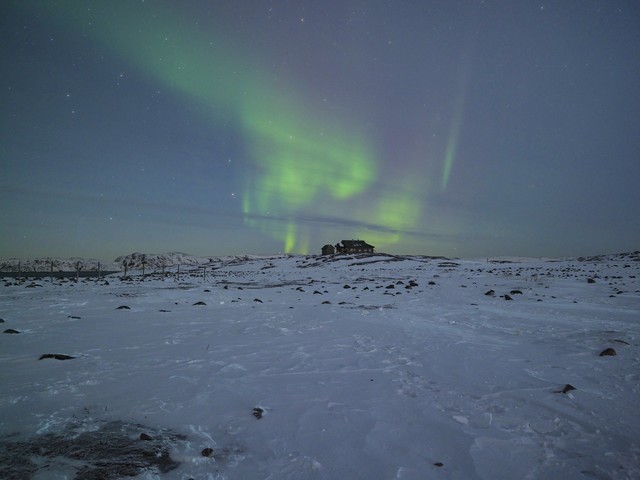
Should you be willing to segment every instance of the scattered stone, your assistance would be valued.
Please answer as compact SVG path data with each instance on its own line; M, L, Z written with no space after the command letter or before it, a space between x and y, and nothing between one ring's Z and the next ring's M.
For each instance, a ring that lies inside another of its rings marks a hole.
M504 297L504 299L508 301L513 300L511 296L507 294L505 294Z
M201 455L204 457L210 457L214 454L214 450L208 446L201 451Z
M521 295L523 294L521 290L513 289L515 290L511 290L510 293L511 295L515 295L517 294Z
M39 360L46 359L50 359L48 358L59 360L67 360L76 358L76 357L64 354L44 354L40 356Z
M148 434L143 432L143 433L140 434L139 439L145 441L152 441L153 439L153 437L149 435Z
M618 339L614 339L611 341L626 345L630 345L629 343L623 340Z
M495 296L495 291L492 289L488 291L483 295L488 296Z
M441 462L436 462L435 461L434 466L438 467L442 467L445 465Z
M263 409L259 407L255 407L252 411L252 414L255 418L260 419L263 417L264 411Z
M68 318L71 319L81 319L81 317L79 316L75 316L69 315Z
M385 287L387 289L395 289L395 285L394 284L390 284Z
M576 388L569 384L567 384L557 393L561 393L565 394L573 390L576 390Z
M211 291L210 289L204 289L203 292L208 293L212 292Z
M331 302L327 300L326 300L321 303L323 304L331 304Z
M130 307L125 305L122 305L118 307L117 306L116 310L130 310Z
M434 281L429 281L428 284L429 285L434 286L432 285L436 285L436 282Z
M346 284L342 287L345 289L349 289L351 288L350 285Z
M253 302L254 301L256 303L263 303L263 301L258 298L254 298Z
M5 323L5 320L1 318L0 319L0 323Z
M594 278L588 278L587 281L587 283L594 284L592 283L596 283L596 282Z
M199 301L193 304L195 306L206 306L206 303L202 301Z
M316 290L312 293L315 295L322 295L322 293L320 291Z
M610 347L605 349L598 355L601 356L616 356L617 354L618 353L614 350L616 349L610 348Z
M161 309L158 311L164 313L169 313L170 311L171 310Z
M14 329L7 329L2 333L11 334L19 334L20 332Z

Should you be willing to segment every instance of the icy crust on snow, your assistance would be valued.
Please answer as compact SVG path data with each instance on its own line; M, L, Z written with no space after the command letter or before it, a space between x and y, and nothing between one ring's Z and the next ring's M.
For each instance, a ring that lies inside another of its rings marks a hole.
M607 257L593 261L522 261L505 263L375 255L363 256L231 258L215 260L206 278L197 270L147 279L67 282L42 280L37 290L13 283L0 288L1 327L19 332L0 336L0 444L41 445L42 438L63 433L78 422L90 430L118 422L176 434L170 453L172 470L151 467L139 478L276 479L423 479L570 478L625 479L640 478L640 420L637 404L640 392L640 263ZM72 478L77 460L60 458L36 465L35 478ZM75 358L62 361L42 354L64 354ZM616 356L599 356L605 348L614 348Z

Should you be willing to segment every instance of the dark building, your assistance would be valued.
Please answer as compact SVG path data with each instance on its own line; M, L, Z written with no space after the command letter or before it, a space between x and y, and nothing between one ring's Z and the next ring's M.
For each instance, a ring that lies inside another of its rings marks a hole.
M342 240L341 244L337 244L335 248L337 253L374 253L374 246L368 244L362 240Z
M329 244L322 246L322 255L330 255L335 254L335 248L333 245Z

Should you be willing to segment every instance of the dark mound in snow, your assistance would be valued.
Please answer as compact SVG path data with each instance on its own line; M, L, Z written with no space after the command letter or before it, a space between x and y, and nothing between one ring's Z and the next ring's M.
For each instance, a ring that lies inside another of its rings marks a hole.
M170 457L169 450L172 444L187 438L168 430L152 430L142 425L114 421L100 425L98 429L85 432L82 425L71 425L62 432L56 434L52 433L36 436L26 440L16 441L6 438L0 440L0 478L7 480L20 480L31 478L37 474L39 478L56 477L63 471L66 478L73 478L77 480L106 480L137 476L147 472L158 474L168 472L178 467L179 463Z

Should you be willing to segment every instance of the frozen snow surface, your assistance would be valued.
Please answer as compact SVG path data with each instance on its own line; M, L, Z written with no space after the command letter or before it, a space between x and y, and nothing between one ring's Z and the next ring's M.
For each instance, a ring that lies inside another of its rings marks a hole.
M246 479L640 479L640 262L636 254L555 260L512 259L473 261L410 256L293 256L202 259L204 263L140 277L73 280L62 279L4 279L0 293L0 369L0 477L61 479L84 478ZM111 451L151 439L151 450L162 460L135 470L122 463L120 469L109 470Z

